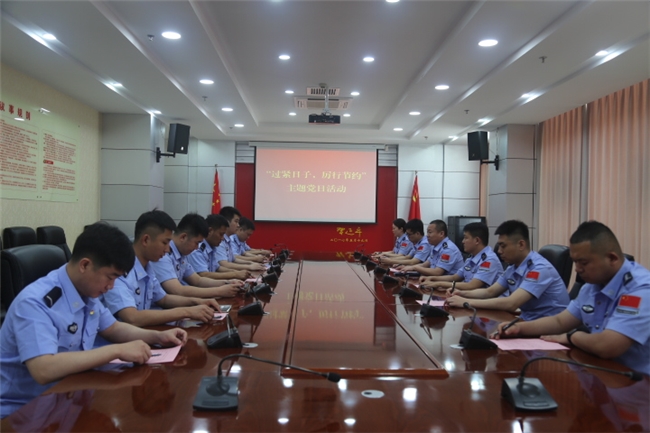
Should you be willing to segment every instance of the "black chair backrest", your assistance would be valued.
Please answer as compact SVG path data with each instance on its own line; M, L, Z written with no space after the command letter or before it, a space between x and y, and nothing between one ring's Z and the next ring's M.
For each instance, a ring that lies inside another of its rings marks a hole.
M36 232L37 236L37 242L40 244L46 244L53 245L57 246L63 250L67 260L69 261L71 254L70 250L67 244L64 229L58 226L43 226L37 228Z
M14 227L8 227L3 230L3 234L4 248L10 248L27 245L36 244L36 234L33 228L29 227L19 226Z
M570 291L569 296L571 300L575 299L578 295L581 288L585 283L585 281L580 277L581 276L576 274L576 278L575 282ZM633 255L627 254L624 253L624 255L628 261L635 261L635 259Z
M52 271L64 265L67 261L61 248L53 245L42 245L37 244L5 249L0 252L2 273L1 278L1 289L2 303L7 310L16 296L23 288Z
M566 287L568 287L571 275L573 264L569 252L569 247L561 245L550 244L541 248L538 252L541 255L553 265L564 282Z

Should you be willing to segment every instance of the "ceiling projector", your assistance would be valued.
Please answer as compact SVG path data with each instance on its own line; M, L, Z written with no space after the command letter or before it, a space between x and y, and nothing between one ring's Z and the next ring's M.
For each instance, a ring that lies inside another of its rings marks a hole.
M323 113L321 114L309 114L309 124L328 125L340 125L340 115L333 115L330 113Z

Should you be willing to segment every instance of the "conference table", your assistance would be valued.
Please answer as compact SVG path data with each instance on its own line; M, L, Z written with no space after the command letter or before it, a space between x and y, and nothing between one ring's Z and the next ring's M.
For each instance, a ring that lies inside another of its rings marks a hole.
M249 432L289 431L320 432L355 431L397 432L442 432L465 431L487 432L648 431L650 425L648 411L650 389L648 377L636 383L623 376L545 360L531 364L525 376L539 378L559 406L556 410L545 412L517 411L500 396L503 378L517 377L526 361L541 356L551 356L628 372L627 368L612 361L599 359L577 349L549 351L464 350L457 347L462 331L469 328L481 335L489 335L499 323L515 317L507 312L480 310L475 321L470 310L451 308L449 318L421 318L415 297L399 296L400 284L391 287L358 262L329 254L303 254L286 262L273 295L258 296L266 312L264 316L238 316L238 309L256 300L247 294L221 302L232 304L231 317L246 347L233 349L208 349L206 340L227 328L226 320L200 325L187 320L180 323L187 330L189 339L173 363L105 367L69 376L4 420L0 426L3 431L81 431L196 432L244 431ZM218 362L225 356L238 353L342 376L337 384L312 374L242 358L224 360L223 375L239 379L238 409L223 411L199 411L192 408L202 378L216 375Z

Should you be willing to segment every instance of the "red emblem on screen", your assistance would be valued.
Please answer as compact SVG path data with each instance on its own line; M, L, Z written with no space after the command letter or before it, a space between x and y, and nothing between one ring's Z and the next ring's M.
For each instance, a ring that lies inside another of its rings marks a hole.
M530 271L526 274L525 279L528 280L537 281L539 278L539 272L537 271Z
M621 307L625 307L637 309L640 307L641 299L640 297L636 296L627 295L623 295L619 300L618 306Z
M482 262L480 266L481 268L485 268L489 269L491 267L491 263L489 262Z

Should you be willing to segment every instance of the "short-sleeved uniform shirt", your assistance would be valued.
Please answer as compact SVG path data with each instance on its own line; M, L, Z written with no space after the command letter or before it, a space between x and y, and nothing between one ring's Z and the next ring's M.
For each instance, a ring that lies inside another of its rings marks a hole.
M477 254L468 258L465 262L464 266L459 269L456 274L462 277L464 282L468 282L474 279L478 279L484 283L484 287L488 287L495 283L503 273L503 268L498 257L494 252L490 246L487 246Z
M406 233L397 238L395 244L393 251L394 253L403 255L408 256L413 247L413 246Z
M456 245L447 237L436 245L431 245L430 252L428 259L431 268L441 268L445 271L445 275L452 275L458 272L463 266L463 259L462 254Z
M64 265L24 288L12 302L0 332L0 417L5 417L52 386L53 384L39 385L31 376L25 364L26 361L39 356L92 349L97 335L115 323L115 319L98 299L82 298L72 283Z
M187 259L197 273L206 272L217 272L220 266L216 253L216 247L213 248L205 239L199 245L199 247L188 256Z
M233 248L231 237L226 235L221 242L217 248L216 255L218 262L222 261L235 262Z
M251 249L246 243L246 242L241 241L237 235L238 234L234 234L230 237L231 239L231 245L233 253L234 256L238 255L242 255L247 251Z
M510 265L498 280L498 284L506 288L510 295L520 288L531 294L532 298L520 306L521 318L528 321L543 317L552 316L563 311L569 303L568 293L563 281L553 265L535 251L531 251L519 266Z
M136 256L134 268L124 277L120 277L116 280L113 288L103 295L101 299L103 303L113 315L117 314L122 309L131 307L135 308L139 311L151 309L152 305L164 298L167 294L160 285L155 275L151 262L144 268Z
M161 283L176 278L184 285L189 285L184 280L196 272L188 260L186 256L181 255L173 241L170 242L170 252L164 256L157 262L151 262L157 280Z
M581 320L586 327L590 329L591 333L600 333L607 329L615 331L626 336L634 341L631 347L616 360L629 367L650 376L650 272L639 264L625 260L624 264L614 277L604 287L594 284L584 284L580 290L578 297L571 302L567 309L572 315Z
M428 242L426 237L423 237L420 241L413 245L413 258L418 258L421 262L425 262L428 258L430 251L431 246Z

